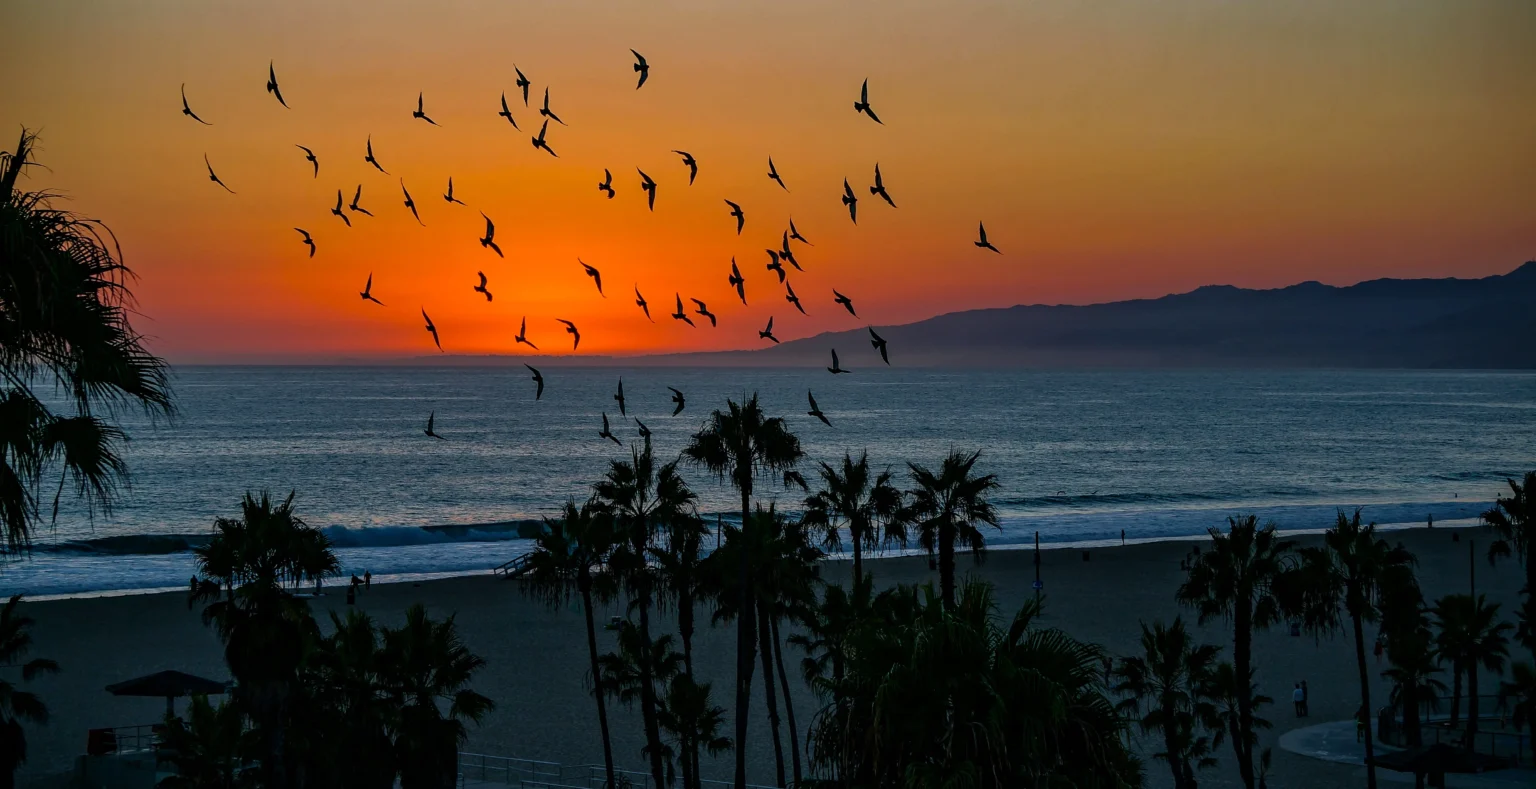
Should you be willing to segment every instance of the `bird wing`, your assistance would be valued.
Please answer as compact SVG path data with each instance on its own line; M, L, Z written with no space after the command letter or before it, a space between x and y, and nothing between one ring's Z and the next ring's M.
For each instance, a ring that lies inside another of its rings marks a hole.
M833 367L835 369L840 367L838 356L834 348L831 352Z
M770 317L765 331L771 334L772 332L774 319L771 315Z
M820 410L816 402L812 393L808 389L808 399L810 407L813 412Z
M867 104L868 100L868 91L867 84L869 80L865 79L862 85L861 90L861 103Z

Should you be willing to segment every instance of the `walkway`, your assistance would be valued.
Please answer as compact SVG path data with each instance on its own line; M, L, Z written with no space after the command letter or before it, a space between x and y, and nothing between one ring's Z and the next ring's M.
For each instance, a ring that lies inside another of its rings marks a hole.
M1335 763L1364 766L1364 745L1357 741L1354 720L1319 724L1290 731L1280 736L1278 743L1280 748L1304 756ZM1446 786L1451 789L1528 789L1536 785L1536 769L1508 769L1475 775L1446 775ZM1377 774L1380 780L1413 783L1411 774L1378 769ZM1377 752L1400 750L1377 743Z

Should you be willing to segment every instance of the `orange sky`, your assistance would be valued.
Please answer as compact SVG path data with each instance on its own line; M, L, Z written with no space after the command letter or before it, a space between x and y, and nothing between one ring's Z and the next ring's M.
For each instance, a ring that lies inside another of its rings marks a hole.
M8 30L0 120L43 130L42 162L31 183L68 193L73 208L108 221L140 277L141 329L175 362L417 354L432 350L417 309L431 312L451 353L511 352L519 318L545 351L570 349L556 317L577 321L586 353L757 347L756 330L773 314L781 340L863 325L904 323L953 310L1020 303L1083 303L1163 294L1214 282L1266 287L1313 279L1340 284L1381 276L1485 276L1536 256L1536 5L1529 2L1141 2L455 2L71 3L13 0L0 7L0 29ZM765 264L790 216L814 245L796 253L807 272L790 274L811 315L795 314ZM706 300L721 326L691 329L667 317L675 293ZM543 87L569 128L551 125L556 160L530 146ZM501 91L514 95L514 62L534 81L533 108L513 102L519 133L495 115ZM374 219L357 215L350 230L328 212L337 191L359 186ZM482 210L496 221L505 261L478 246ZM739 304L725 281L734 255L747 277L749 307ZM859 225L850 224L839 199L844 176L861 194ZM877 160L899 210L880 204L867 192ZM882 127L851 110L866 76ZM645 211L636 166L660 182L656 212ZM292 110L284 110L262 88L270 58ZM413 191L427 226L417 226L399 200L399 176ZM635 91L631 46L654 66L649 84ZM671 149L691 150L702 164L695 186ZM601 268L608 298L599 298L576 257ZM238 196L220 191L203 173L204 152ZM178 112L182 82L194 109L214 126L200 126ZM980 218L1003 257L971 246ZM441 129L410 118L418 90ZM737 238L725 198L747 210L746 231ZM384 309L357 298L370 270ZM784 193L764 176L770 154L792 191ZM311 261L293 226L310 229L321 249ZM654 326L632 304L636 282L651 302ZM832 287L855 299L859 320L832 303ZM313 147L322 165L316 180L294 144ZM362 161L368 134L390 178ZM619 195L609 202L595 188L607 166ZM494 303L471 291L478 270L489 276ZM450 175L466 208L441 198Z

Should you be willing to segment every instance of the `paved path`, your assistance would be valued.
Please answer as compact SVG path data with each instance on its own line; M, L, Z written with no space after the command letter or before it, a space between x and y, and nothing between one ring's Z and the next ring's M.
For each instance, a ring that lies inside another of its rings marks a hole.
M1279 737L1278 744L1281 749L1320 760L1364 767L1364 745L1356 740L1356 728L1353 719L1335 722L1319 724L1289 731ZM1536 769L1508 769L1475 775L1446 775L1446 787L1453 789L1507 789L1536 787ZM1377 774L1380 780L1410 783L1414 782L1411 774L1378 769ZM1395 751L1400 749L1377 744L1377 752Z

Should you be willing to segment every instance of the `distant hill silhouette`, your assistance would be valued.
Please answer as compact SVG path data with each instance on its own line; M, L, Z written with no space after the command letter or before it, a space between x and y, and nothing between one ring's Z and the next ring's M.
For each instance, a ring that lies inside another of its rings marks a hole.
M1079 306L1031 305L950 313L908 325L875 327L889 343L893 363L902 366L1014 366L1171 367L1260 366L1446 368L1536 368L1536 260L1509 273L1478 279L1377 279L1342 288L1311 281L1269 291L1215 285L1159 298ZM880 365L864 328L827 333L755 351L664 355L612 361L633 364L656 364L781 366L828 363L828 348L837 348L845 366L856 368Z

